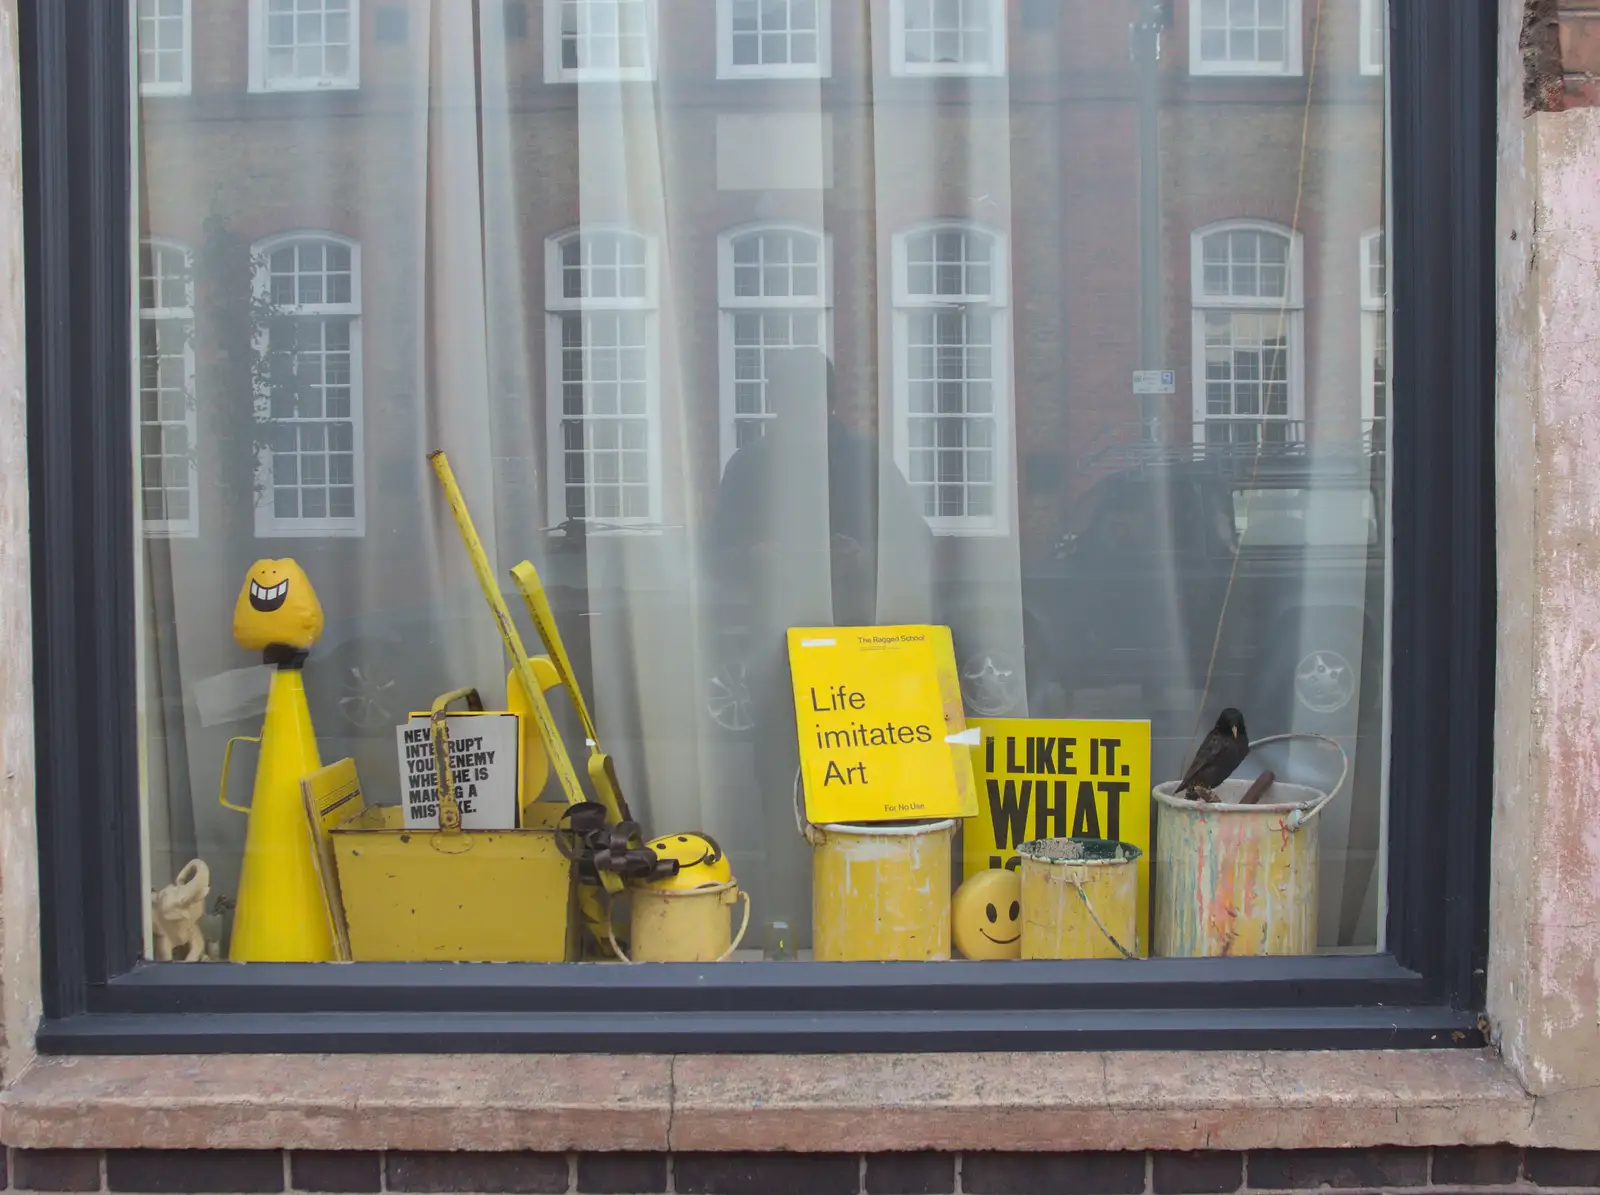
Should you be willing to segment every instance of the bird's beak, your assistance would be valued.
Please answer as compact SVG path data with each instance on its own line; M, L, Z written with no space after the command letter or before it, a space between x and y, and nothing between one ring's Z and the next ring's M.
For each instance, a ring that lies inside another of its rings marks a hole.
M1233 727L1231 730L1232 737L1238 738L1239 732L1237 727Z

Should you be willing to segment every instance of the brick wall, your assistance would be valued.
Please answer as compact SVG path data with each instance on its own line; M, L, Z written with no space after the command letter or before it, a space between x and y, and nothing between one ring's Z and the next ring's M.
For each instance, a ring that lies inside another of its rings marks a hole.
M1496 1147L1475 1148L1119 1153L954 1153L920 1152L858 1154L722 1153L475 1153L203 1151L10 1151L10 1190L65 1192L455 1192L584 1193L588 1195L648 1195L673 1191L693 1195L936 1195L1222 1195L1229 1192L1370 1191L1454 1193L1600 1192L1600 1153Z

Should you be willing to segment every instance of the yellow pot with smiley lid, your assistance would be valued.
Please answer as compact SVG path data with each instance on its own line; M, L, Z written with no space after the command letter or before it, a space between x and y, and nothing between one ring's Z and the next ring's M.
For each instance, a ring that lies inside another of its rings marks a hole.
M664 835L646 844L658 859L675 859L679 865L676 874L630 886L631 916L631 949L624 951L612 932L611 940L618 957L629 962L719 962L728 959L741 942L748 927L750 913L749 896L739 890L723 850L708 834L688 833ZM731 907L743 903L743 919L736 934L731 929Z

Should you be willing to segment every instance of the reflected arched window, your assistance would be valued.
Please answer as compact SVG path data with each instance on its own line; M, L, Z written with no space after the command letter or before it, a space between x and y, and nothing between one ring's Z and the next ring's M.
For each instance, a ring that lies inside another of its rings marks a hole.
M719 371L722 418L721 445L724 462L736 450L761 435L773 415L766 394L766 363L770 350L797 347L818 347L827 353L830 339L827 312L831 300L824 239L818 233L794 226L774 225L735 230L719 237Z
M1004 75L1006 70L1006 6L1003 0L890 0L890 48L892 73L899 75Z
M1190 73L1197 75L1301 75L1304 30L1300 0L1191 0L1189 7L1189 29Z
M894 238L896 456L934 529L949 532L1004 532L1007 528L1010 480L1008 330L1005 318L1007 266L1004 240L997 234L969 224L942 224L901 233Z
M257 533L264 536L361 534L364 505L362 490L362 408L360 338L361 301L359 248L353 241L327 233L296 233L257 244L258 285L264 308L263 369L266 429L262 455L263 484L258 486Z
M1362 404L1363 419L1376 423L1386 419L1388 406L1387 269L1383 229L1374 229L1362 236L1360 244L1361 298Z
M1213 443L1285 442L1297 435L1294 423L1302 417L1302 305L1298 236L1279 226L1260 222L1235 221L1209 226L1193 233L1191 257L1194 355L1194 416L1197 440Z
M147 533L190 537L198 532L195 394L194 390L194 308L192 258L186 247L154 238L141 244L139 256L139 373L137 422L139 439L141 528Z
M573 82L641 81L655 78L657 12L655 0L543 0L545 56L545 79L546 83Z
M658 348L656 318L655 250L649 238L627 229L585 228L548 239L546 248L547 364L547 419L550 468L549 503L555 521L576 518L622 523L658 522L661 506Z
M145 96L188 95L191 87L191 16L190 0L138 0L137 9L138 76L140 95Z

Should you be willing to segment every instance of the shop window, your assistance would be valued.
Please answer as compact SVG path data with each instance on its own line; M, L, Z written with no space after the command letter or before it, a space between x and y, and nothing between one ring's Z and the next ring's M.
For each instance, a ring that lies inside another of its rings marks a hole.
M1296 438L1293 422L1303 418L1300 275L1298 237L1285 228L1245 222L1231 222L1196 231L1191 238L1196 439L1215 444L1270 442L1283 443Z
M185 95L190 91L191 49L191 17L190 0L137 0L139 92L144 96Z
M547 420L550 449L550 505L558 520L593 520L600 524L637 524L659 520L661 501L658 356L653 246L645 237L627 230L583 230L549 241L547 248Z
M198 523L194 380L195 374L192 258L188 250L169 241L146 241L139 250L139 377L138 410L140 521L144 533L189 537L197 533Z
M258 423L262 432L255 530L258 536L360 535L363 525L362 462L361 311L359 247L346 239L316 234L300 234L256 245L258 301L264 312L259 338Z
M771 351L799 347L827 349L830 339L828 310L830 303L824 238L813 232L795 226L748 227L719 237L720 362L719 371L723 418L721 440L724 459L760 435L775 416L767 395L767 364Z
M1190 7L1190 72L1197 75L1300 75L1302 68L1301 0L1192 0Z
M1360 40L1360 72L1364 75L1381 75L1384 71L1384 64L1387 57L1387 12L1384 0L1361 0L1359 36Z
M717 0L718 76L725 78L820 78L830 74L830 30L831 0Z
M545 0L545 77L547 82L641 81L656 78L656 0Z
M286 91L351 88L359 86L359 0L250 0L250 87L252 91Z
M834 149L826 193L804 183L760 120L787 85L548 89L449 54L443 85L394 105L255 100L184 122L136 102L137 4L65 26L19 9L25 111L54 113L27 164L30 488L45 1051L893 1050L1480 1046L1494 603L1493 362L1478 331L1493 324L1491 15L1475 4L1400 4L1384 88L1331 93L1280 77L1240 121L1238 87L1184 85L1164 96L1155 145L1137 143L1139 97L1098 87L1098 68L1127 54L1125 22L1098 30L1024 97L999 84L884 77L1001 70L1001 4L886 3L890 37L836 25L835 85L809 91ZM1211 882L1170 834L1240 799L1265 769L1287 799L1261 802L1261 852L1303 845L1317 867L1273 913L1228 905L1260 878ZM654 69L656 4L546 4L553 78L616 80ZM296 79L326 78L344 45L354 83L355 4L260 1L206 12L208 38L279 47ZM1086 936L1044 940L1013 873L1073 863L1077 851L1122 872L1122 897L1066 894L1044 923ZM1228 4L1226 52L1261 58L1303 5ZM717 166L731 129L781 159L759 188ZM1082 135L1094 168L1058 180L1026 155ZM804 58L807 6L768 4L755 19ZM474 6L435 5L439 46L474 46ZM1395 436L1358 435L1360 415L1387 419L1388 359L1407 394ZM710 77L716 6L695 20ZM1393 236L1359 235L1376 211L1393 211ZM705 937L652 930L688 912ZM1300 137L1337 116L1337 146ZM1151 150L1164 185L1138 187Z
M1006 67L1006 36L1004 0L890 0L890 49L894 73L904 75L1004 75Z

